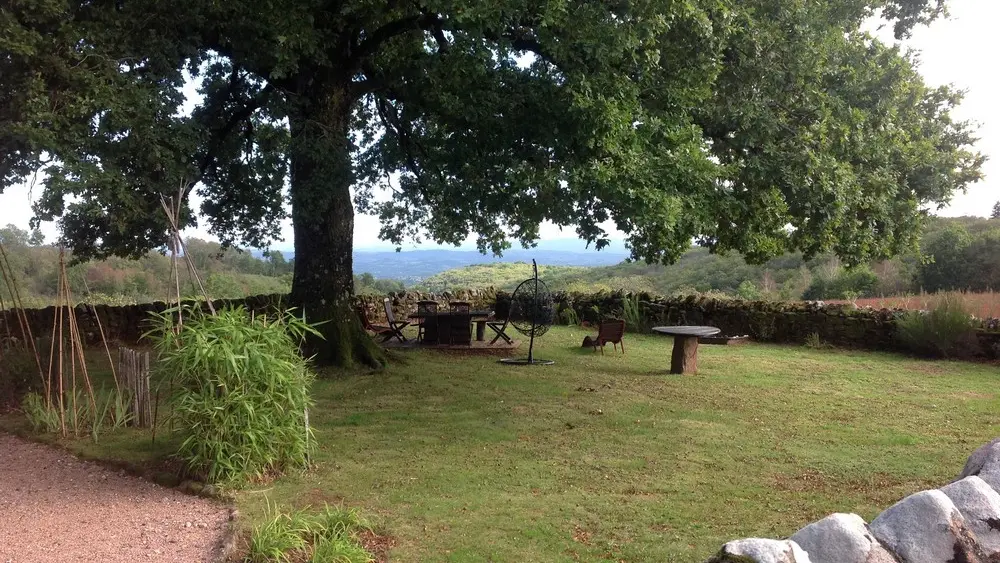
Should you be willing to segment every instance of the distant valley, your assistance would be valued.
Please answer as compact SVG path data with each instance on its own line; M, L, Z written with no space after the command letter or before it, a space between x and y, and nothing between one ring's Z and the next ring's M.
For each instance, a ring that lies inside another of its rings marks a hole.
M529 249L507 251L502 257L484 255L476 251L424 250L395 252L391 251L360 251L354 253L354 271L358 273L370 273L377 278L398 279L409 285L418 283L432 276L450 270L474 265L523 262L529 263L534 258L540 265L553 266L605 266L618 264L626 259L629 255L595 251L587 252L553 251Z
M628 258L628 252L621 242L614 242L604 250L599 251L586 247L585 243L576 239L559 239L540 242L537 247L528 249L516 248L508 250L500 257L485 255L475 250L439 248L420 250L405 250L398 252L391 249L356 249L354 253L354 271L357 275L369 273L376 278L400 280L408 286L415 285L428 278L446 271L475 265L522 262L530 263L532 259L545 266L609 266L619 264ZM282 251L283 256L289 260L294 259L294 252ZM262 255L255 251L256 256Z

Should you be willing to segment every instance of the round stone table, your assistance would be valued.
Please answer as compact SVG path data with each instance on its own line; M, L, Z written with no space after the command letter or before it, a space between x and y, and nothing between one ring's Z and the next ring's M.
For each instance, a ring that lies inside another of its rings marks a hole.
M719 328L708 326L661 326L652 328L652 332L673 336L674 340L670 373L675 374L694 374L697 370L697 353L699 337L706 337L715 335L721 332Z

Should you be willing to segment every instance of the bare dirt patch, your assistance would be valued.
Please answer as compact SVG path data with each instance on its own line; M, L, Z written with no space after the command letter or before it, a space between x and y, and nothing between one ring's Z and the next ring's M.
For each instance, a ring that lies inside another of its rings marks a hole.
M812 469L807 469L797 474L789 474L781 473L773 475L774 485L777 489L784 491L801 492L812 492L825 490L827 486L827 477L822 472Z
M213 562L221 553L223 539L228 530L229 508L221 503L188 495L78 459L58 449L0 433L0 539L0 562L31 563L75 561L130 562Z
M358 538L362 545L368 552L372 554L377 563L385 563L389 561L389 552L395 545L396 541L392 536L386 535L381 535L373 531L362 531Z

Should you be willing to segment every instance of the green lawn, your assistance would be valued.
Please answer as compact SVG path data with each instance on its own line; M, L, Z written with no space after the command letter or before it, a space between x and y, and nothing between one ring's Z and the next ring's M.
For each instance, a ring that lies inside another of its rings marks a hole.
M600 355L578 347L586 331L556 327L540 341L538 356L557 360L554 366L512 367L497 365L494 358L412 351L385 373L362 376L330 373L314 387L317 406L310 414L319 444L316 469L237 495L241 510L251 519L261 510L265 496L288 506L341 502L361 508L397 541L390 558L400 561L702 561L727 540L749 536L782 537L833 511L857 512L868 519L906 494L946 483L957 475L970 451L998 434L997 367L953 362L923 362L894 355L762 345L701 346L698 376L668 376L670 338L627 335L627 355ZM84 440L70 445L98 455L140 459L157 449L126 435L104 439L98 450Z

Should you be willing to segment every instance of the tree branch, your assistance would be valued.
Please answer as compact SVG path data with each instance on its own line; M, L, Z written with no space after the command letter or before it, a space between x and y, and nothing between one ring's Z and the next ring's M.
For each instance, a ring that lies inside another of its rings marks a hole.
M414 31L430 29L435 25L440 25L440 18L435 14L425 12L420 14L407 17L392 21L378 28L359 43L351 58L356 64L372 54L383 44L394 37Z
M388 130L394 131L398 140L401 149L404 153L407 167L414 175L417 180L417 188L428 205L433 205L435 200L427 190L424 172L417 162L413 150L424 152L416 141L412 139L409 132L399 118L394 108L384 99L377 99L376 108L384 127Z
M247 119L260 108L264 106L274 89L272 83L267 83L254 98L238 111L232 114L223 126L213 130L209 148L199 163L197 176L189 182L184 195L186 196L197 182L202 178L213 163L224 139L231 134L234 128L241 122Z
M486 31L483 36L488 40L496 42L508 41L513 49L519 51L530 52L559 70L563 67L556 61L555 57L550 54L536 38L520 33L520 34L513 31L498 33L491 31Z

